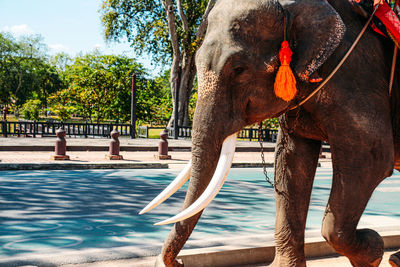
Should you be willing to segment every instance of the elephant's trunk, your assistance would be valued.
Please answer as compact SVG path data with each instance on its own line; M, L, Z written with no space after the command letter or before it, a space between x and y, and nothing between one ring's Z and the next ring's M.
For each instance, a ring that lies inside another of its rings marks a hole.
M236 134L233 134L225 139L221 150L220 155L216 169L214 174L206 189L197 200L188 207L178 214L173 217L158 223L155 225L160 225L178 222L190 217L191 217L204 209L215 197L219 192L223 185L225 181L231 166L235 150L236 138Z
M236 135L227 138L230 145L222 145L225 138L223 122L216 120L215 114L209 115L217 110L208 103L197 103L193 127L192 146L192 163L190 175L190 181L183 208L184 211L199 199L205 198L206 200L202 205L198 206L194 210L194 215L176 223L165 242L162 254L164 262L166 266L176 266L176 257L183 246L189 237L201 215L205 204L210 201L210 197L215 196L218 192L229 169L233 157ZM207 189L208 186L214 184L217 189ZM207 194L208 190L212 194ZM203 197L203 193L208 195Z

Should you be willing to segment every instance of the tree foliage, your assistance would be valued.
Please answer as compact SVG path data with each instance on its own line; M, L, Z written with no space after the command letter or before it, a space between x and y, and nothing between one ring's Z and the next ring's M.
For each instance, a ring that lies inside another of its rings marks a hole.
M75 58L71 65L66 65L65 69L62 73L63 80L68 87L55 93L51 99L53 104L51 109L59 118L63 120L67 119L70 115L75 114L83 117L89 121L115 120L119 122L125 122L130 120L132 81L132 73L136 73L136 80L137 118L142 121L149 122L153 120L166 120L158 115L159 109L163 107L163 101L165 101L165 82L161 77L153 80L149 78L143 66L132 59L125 56L103 55L96 52L80 56Z
M137 54L142 55L149 54L153 56L155 62L159 62L165 64L171 63L173 51L165 6L168 1L130 0L103 0L101 11L101 19L104 26L104 34L107 40L119 41L125 38L129 41ZM181 50L195 50L196 31L200 23L208 1L202 0L198 1L192 0L181 3L187 18L188 29L184 29L183 24L177 13L176 20L177 30L176 34ZM174 11L177 12L178 8L176 3L172 3Z
M137 54L140 55L147 53L155 56L157 61L162 61L163 63L170 58L171 54L167 51L170 49L165 13L160 1L150 1L146 0L142 1L128 0L104 0L101 7L102 21L104 28L104 34L107 40L119 41L125 38L129 41Z
M39 118L41 107L41 101L36 99L31 99L29 100L23 104L21 112L22 116L26 119L31 120L35 120L35 121L39 120Z
M125 56L102 55L98 52L82 55L72 58L63 52L52 57L48 56L46 47L42 42L40 36L24 37L18 40L9 34L0 33L0 105L10 107L19 114L28 119L38 119L39 114L44 114L45 108L64 122L72 116L76 115L90 121L112 120L119 122L126 122L130 120L132 80L131 75L134 71L137 75L137 118L144 123L150 123L155 121L164 123L170 118L172 106L168 83L168 71L155 78L150 78L143 66Z
M146 88L138 90L137 99L137 111L138 119L145 124L149 123L164 124L164 126L171 116L173 107L172 106L172 99L169 90L169 85L168 78L169 80L170 71L166 71L159 76L151 80L148 80Z
M36 36L26 37L17 41L10 34L0 33L0 103L7 106L14 105L18 107L22 106L29 98L38 98L44 106L47 101L47 96L62 87L61 81L55 68L49 64L46 56L46 47L41 41L41 36Z
M76 57L72 65L66 65L63 74L63 79L68 87L56 93L52 98L53 103L58 104L62 103L66 107L70 107L70 110L82 116L90 121L100 121L104 119L110 119L125 120L127 115L126 110L129 110L129 103L130 95L130 75L133 71L143 73L142 68L126 57L111 56L94 53Z
M102 15L102 21L104 28L104 34L107 40L118 41L125 38L129 41L137 54L142 55L146 53L153 56L154 61L164 64L171 63L170 84L173 99L175 102L174 95L174 91L177 83L179 86L179 125L187 125L189 122L189 100L192 93L193 81L195 76L194 55L203 38L205 32L208 14L215 2L211 0L189 0L185 1L177 0L164 0L160 1L138 0L104 0L100 11Z

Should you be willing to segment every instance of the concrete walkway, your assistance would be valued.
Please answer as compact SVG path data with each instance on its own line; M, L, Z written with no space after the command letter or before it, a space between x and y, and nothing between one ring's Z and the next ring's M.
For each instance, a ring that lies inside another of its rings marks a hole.
M68 138L67 141L69 148L76 148L67 152L71 160L67 162L55 162L50 159L55 142L55 138L0 138L0 167L5 165L24 166L39 166L59 164L65 166L67 164L83 164L90 163L96 165L112 164L114 168L118 168L124 164L130 163L141 164L164 164L163 167L172 168L182 168L188 161L191 157L190 149L191 145L191 140L168 140L171 148L176 148L168 153L172 156L172 160L157 160L154 158L159 140L155 139L134 139L120 138L121 148L138 148L136 149L120 149L125 160L117 161L110 161L105 159L110 139L92 139ZM239 141L237 147L243 149L236 153L233 161L234 165L242 167L247 164L250 166L260 166L261 160L258 142L249 142ZM118 260L92 263L69 265L64 266L86 267L111 266L119 267L130 266L142 267L154 266L155 257L150 257L146 258ZM312 267L317 266L351 266L345 257L334 256L321 259L312 259L308 260L307 265ZM267 151L264 155L269 166L273 165L273 157L274 143L263 143ZM331 156L329 152L323 152L324 158L320 158L320 165L327 167L331 167ZM381 266L391 266L386 262L391 253L387 252ZM34 151L35 147L46 148L41 151ZM265 265L253 265L256 266L267 266ZM81 148L86 148L87 151Z
M128 259L112 261L96 262L92 263L80 264L67 265L63 265L63 267L129 267L133 266L138 267L153 267L157 257L146 257L148 258L134 259ZM347 258L339 255L320 258L313 258L307 259L307 267L350 267L352 266ZM388 267L392 266L388 263L389 256L397 250L386 250L381 263L379 266L382 267ZM254 265L242 266L245 267L261 267L268 266L268 264L260 264L258 265Z
M157 153L159 139L138 139L120 138L121 153L123 160L110 161L105 158L108 153L108 145L111 139L101 138L67 138L67 153L70 157L70 161L56 161L49 159L54 153L55 138L20 138L12 137L10 138L0 138L0 169L6 170L19 169L58 169L63 167L80 169L103 168L180 168L190 160L191 156L191 140L168 140L170 150L171 160L158 160L154 157ZM233 162L233 167L261 167L261 161L260 146L259 142L237 141L237 150ZM264 142L265 159L268 167L273 167L275 143ZM325 158L320 158L320 164L324 166L330 166L330 152L323 152Z
M7 137L9 138L0 137L0 147L9 146L43 146L45 145L54 146L56 139L55 137L34 138L14 137ZM70 138L66 137L67 145L74 146L108 146L111 139L109 138ZM132 139L124 137L119 138L121 146L137 146L148 147L152 146L155 147L158 145L159 139L150 139L138 138ZM169 145L172 147L180 146L185 147L191 147L191 139L180 139L176 140L172 139L168 139ZM259 147L259 143L254 141L238 141L237 144L238 147ZM276 143L264 142L264 146L269 147L274 147Z
M42 137L34 138L13 137L7 138L0 138L0 151L54 151L54 146L57 138L40 138ZM107 151L111 139L105 138L70 138L66 137L67 145L68 150L81 151ZM119 138L121 149L121 151L157 151L159 139L146 139L138 138L134 139L126 138ZM189 151L191 147L191 140L187 139L180 139L176 140L172 139L168 139L170 151L180 151L184 150ZM259 151L261 145L257 142L243 141L237 141L237 151ZM268 142L264 142L263 145L266 151L272 152L274 151L275 143Z

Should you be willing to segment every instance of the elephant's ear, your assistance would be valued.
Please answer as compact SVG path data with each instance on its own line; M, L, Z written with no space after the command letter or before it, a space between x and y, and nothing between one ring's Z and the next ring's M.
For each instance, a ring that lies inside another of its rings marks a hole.
M294 56L294 70L300 79L307 81L310 75L316 71L328 58L338 46L342 40L346 29L345 25L340 16L332 6L325 0L298 0L287 7L292 21L291 34L294 38L295 43Z

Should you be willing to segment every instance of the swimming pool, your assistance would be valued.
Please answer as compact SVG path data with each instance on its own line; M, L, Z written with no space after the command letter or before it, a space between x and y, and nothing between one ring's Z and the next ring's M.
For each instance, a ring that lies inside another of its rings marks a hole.
M25 259L37 254L54 253L93 249L112 249L128 247L131 256L146 256L158 254L171 225L157 226L152 225L175 214L180 210L184 198L186 186L175 194L163 204L147 214L138 216L138 212L163 189L178 174L177 170L59 170L55 171L0 171L0 265L21 258ZM273 235L275 207L273 190L266 182L261 169L232 169L220 193L205 211L186 246L188 248L204 246L203 240L213 244L220 244L221 240L241 236L256 236L262 234ZM385 180L376 190L361 220L363 226L400 225L400 210L397 205L400 201L400 172L395 172L393 176ZM332 172L330 168L318 168L307 223L307 230L320 230L321 221L330 189ZM273 176L273 170L269 168L269 175Z

